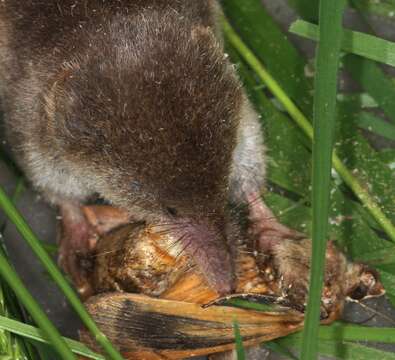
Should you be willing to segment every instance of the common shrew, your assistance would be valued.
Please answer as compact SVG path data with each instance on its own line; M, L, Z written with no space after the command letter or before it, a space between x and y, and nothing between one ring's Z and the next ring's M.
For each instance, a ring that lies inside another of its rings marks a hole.
M91 244L91 231L79 207L94 195L98 195L134 218L161 224L166 231L172 231L220 295L232 292L233 282L232 250L241 232L230 215L229 204L246 205L252 222L261 233L260 242L264 250L280 238L292 235L292 231L278 224L268 213L260 197L265 175L263 138L258 117L246 97L234 68L224 53L218 21L220 10L216 0L4 0L0 2L0 94L7 135L16 159L32 183L48 201L59 208L64 223L60 247L60 264L77 278L83 276L77 266L79 257L89 251Z

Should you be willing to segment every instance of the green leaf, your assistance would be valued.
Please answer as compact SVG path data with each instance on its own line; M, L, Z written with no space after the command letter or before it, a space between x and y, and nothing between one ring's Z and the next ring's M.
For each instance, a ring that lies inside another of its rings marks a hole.
M358 123L358 115L352 114L351 109L346 109L341 106L339 108L339 117L337 135L336 151L343 160L343 163L352 171L353 175L357 180L368 192L374 196L374 200L378 204L385 215L395 224L395 172L386 166L381 160L378 154L364 138L359 131L355 131Z
M246 300L238 299L231 299L227 301L229 305L242 308L258 311L276 311L275 306L276 305L268 305L259 303L251 302Z
M51 343L62 359L76 359L60 335L58 331L50 321L44 312L30 294L23 284L19 277L9 264L4 255L0 253L0 273L2 277L13 290L18 297L29 312L35 321L46 334L51 341Z
M229 49L232 59L238 64L238 68L251 99L261 113L262 122L265 129L269 160L267 174L270 181L301 197L298 203L269 192L265 194L265 201L272 209L281 222L308 234L311 234L311 209L302 205L309 202L311 177L311 155L308 149L310 142L299 130L291 120L276 108L256 86L255 79L235 52ZM351 256L355 254L373 249L382 249L383 241L369 228L369 224L374 227L380 229L379 225L373 220L370 215L362 206L346 197L336 186L332 183L331 195L330 238L337 241L342 246L349 250ZM334 182L342 182L337 175Z
M364 12L369 14L392 18L395 16L395 8L394 4L389 3L384 0L379 1L375 0L351 0L352 5L357 8L360 12Z
M348 55L343 58L343 62L346 70L351 74L355 81L359 82L364 89L374 98L380 107L392 122L395 123L395 103L394 99L395 95L395 85L376 64L366 59L350 55Z
M384 149L379 152L378 155L381 161L387 165L392 171L395 171L395 149Z
M395 140L395 126L376 116L371 113L365 112L361 112L357 119L358 125L361 128L374 133L383 137L390 140Z
M347 324L342 322L336 322L330 325L321 325L316 333L320 341L327 341L338 342L345 341L349 342L354 341L359 341L391 344L395 344L395 328L373 327L364 326L351 324ZM288 341L297 343L302 339L302 333L297 333L290 335Z
M243 340L241 336L240 331L239 325L237 320L235 319L233 323L235 339L236 347L237 360L245 360L246 356L245 355L245 350L243 344Z
M112 359L122 360L122 356L119 353L113 346L107 338L100 330L92 319L74 291L43 247L40 241L33 232L22 216L7 196L3 189L0 186L0 206L8 217L14 224L24 239L33 250L38 258L65 295L85 325L91 332L96 340L105 350ZM37 315L34 320L40 325L41 324L47 328L48 332L48 336L53 337L55 342L58 341L59 347L63 347L62 343L58 338L56 329L49 323L44 318L41 310L37 307L35 311ZM3 260L3 265L1 273L4 278L8 276L7 263ZM33 300L27 291L23 291L23 297L18 296L22 301L25 297L29 298L29 305L33 304ZM20 282L12 289L17 293L23 290L22 284ZM11 279L8 282L11 287L13 285Z
M293 360L298 360L298 358L291 353L286 347L282 345L276 340L271 340L273 341L266 342L264 345L264 347L273 352L275 352L282 355L286 358Z
M288 0L288 2L305 20L312 21L318 21L319 9L319 0Z
M382 269L385 265L383 266L379 265L378 268L380 275L380 279L383 284L386 291L386 295L390 298L391 302L395 305L395 278L393 269L386 269L391 271L389 272Z
M22 336L31 340L37 341L42 343L51 344L51 343L47 336L39 329L30 325L25 324L18 321L13 320L3 316L0 316L0 329L3 329L13 333L14 334ZM63 338L65 342L75 354L87 357L91 359L100 360L106 359L103 356L93 352L85 345L77 341L71 339Z
M270 90L284 106L289 114L302 130L312 139L313 135L312 127L306 117L284 91L279 84L271 75L254 54L243 42L235 32L227 21L223 18L223 30L229 42L236 48L243 58L256 73L259 78L267 85ZM353 175L336 154L333 154L333 164L335 169L341 176L344 181L358 197L374 218L393 241L395 241L395 227L385 215L380 207L367 189L362 186Z
M316 359L318 355L318 340L316 334L319 326L319 322L326 249L330 198L330 180L332 165L332 151L334 136L336 109L337 77L341 42L343 33L342 22L345 1L320 0L319 25L321 40L318 46L316 61L315 92L314 103L314 130L313 153L313 179L312 202L313 216L312 239L312 258L311 262L309 294L303 332L303 340L301 354L301 359L306 360Z
M320 326L317 336L319 340L319 350L320 354L334 357L337 359L354 360L358 359L362 360L379 359L387 359L391 360L395 359L395 354L391 353L353 342L353 341L374 342L393 344L395 341L395 328L375 328L356 325L351 325L338 322L328 326ZM301 333L296 333L281 339L276 340L280 346L300 349L302 337Z
M313 91L313 85L311 79L307 79L304 75L305 61L299 53L288 40L287 35L283 33L263 6L260 0L250 0L246 1L234 0L228 0L223 2L223 8L225 13L249 47L253 49L254 53L265 65L270 72L292 100L308 115L310 116L312 112L312 100L311 95Z
M373 266L384 265L394 263L395 265L395 246L390 246L389 244L389 246L379 250L374 251L370 251L366 253L360 254L360 255L356 257L356 260L366 263Z
M343 38L341 46L341 49L352 54L359 55L365 58L393 66L395 66L395 43L375 36L360 32L348 30L344 30ZM309 39L317 41L319 40L318 31L318 26L303 20L298 20L291 24L290 31L291 32Z
M332 356L338 359L357 360L370 360L374 359L387 360L395 360L395 353L381 350L370 347L360 344L356 343L344 342L339 342L335 343L328 341L322 341L319 346L319 350L322 355Z
M387 360L395 360L395 355L393 352L389 352L373 348L363 345L356 343L346 342L320 341L319 346L320 354L332 357L336 359L347 360L370 360L374 359ZM286 346L298 349L299 345L287 337L278 341L282 346Z
M353 109L360 109L358 108L366 109L377 108L378 106L377 102L368 94L366 93L350 93L352 94L339 93L337 96L338 102L342 103L347 106L348 105Z

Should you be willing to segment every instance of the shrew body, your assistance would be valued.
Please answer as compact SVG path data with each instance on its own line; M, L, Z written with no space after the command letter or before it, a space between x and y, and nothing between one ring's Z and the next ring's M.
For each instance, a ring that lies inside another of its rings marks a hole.
M187 251L191 253L209 282L221 295L232 291L232 245L239 234L228 213L227 202L248 203L256 219L263 210L263 203L255 201L264 180L264 159L262 138L257 116L246 99L234 69L224 54L216 19L220 10L214 0L146 0L142 1L120 0L5 0L0 3L0 94L8 138L18 162L36 188L52 203L60 208L63 220L60 263L77 278L83 276L76 266L78 256L89 251L91 232L80 210L80 205L96 193L135 218L158 222L175 232Z

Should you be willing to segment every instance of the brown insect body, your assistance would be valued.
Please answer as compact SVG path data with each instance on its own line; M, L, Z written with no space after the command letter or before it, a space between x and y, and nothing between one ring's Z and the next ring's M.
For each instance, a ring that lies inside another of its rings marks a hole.
M289 239L277 244L275 254L261 254L252 252L248 243L239 245L235 253L236 293L247 299L253 299L274 305L273 309L265 313L224 307L225 299L219 299L218 294L210 285L192 258L183 252L180 246L169 233L162 233L160 227L143 223L132 223L103 235L97 244L94 271L92 281L98 295L88 300L88 309L107 335L132 359L168 358L176 359L188 356L208 354L232 349L234 339L232 329L234 316L238 317L239 325L247 346L285 335L302 328L309 268L309 257L307 252L312 245L309 239ZM348 297L358 299L365 297L382 295L384 291L376 273L363 265L347 261L344 255L330 241L327 251L327 265L325 275L325 285L322 297L322 321L329 324L340 316L344 303ZM100 225L103 208L85 208L92 222ZM157 329L154 336L148 327L152 325ZM91 344L89 337L84 332L83 339ZM128 292L144 294L151 296L132 295ZM146 327L140 327L142 322L150 325ZM208 307L201 306L210 303Z

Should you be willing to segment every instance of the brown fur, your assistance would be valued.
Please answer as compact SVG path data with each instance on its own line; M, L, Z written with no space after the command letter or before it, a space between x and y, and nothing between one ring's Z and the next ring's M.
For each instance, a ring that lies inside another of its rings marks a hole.
M230 225L226 207L227 200L232 198L242 202L244 191L258 192L263 179L263 163L262 140L257 116L248 104L234 70L223 52L217 24L218 6L215 1L171 0L63 0L34 0L26 1L9 0L0 3L0 93L5 116L7 133L18 161L35 186L53 203L61 204L65 201L82 202L95 193L145 219L166 221L181 224L187 234L185 246L200 259L198 263L210 272L217 272L225 283L231 279L230 259L228 249Z
M224 199L237 126L240 103L240 90L235 77L212 33L200 19L206 19L207 8L178 1L145 1L143 9L137 9L142 2L109 1L107 6L102 6L99 1L86 2L45 2L33 1L24 6L2 5L7 16L20 16L21 21L13 25L10 43L14 44L9 50L13 77L6 88L11 94L5 97L5 104L13 104L19 85L27 88L25 102L35 103L34 115L29 109L14 109L23 116L10 116L7 127L22 147L20 156L23 167L29 167L31 161L25 153L34 150L56 162L64 162L66 168L74 168L73 164L78 163L78 172L85 168L84 186L101 193L116 204L127 207L149 192L156 207L158 200L167 207L179 207L187 197L192 205L204 197ZM28 79L18 79L16 61L25 72L33 72ZM41 118L27 126L25 121L33 115ZM32 24L25 20L38 17L39 21ZM57 193L56 183L52 192Z

